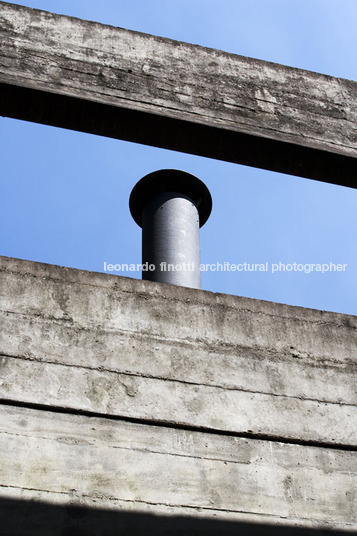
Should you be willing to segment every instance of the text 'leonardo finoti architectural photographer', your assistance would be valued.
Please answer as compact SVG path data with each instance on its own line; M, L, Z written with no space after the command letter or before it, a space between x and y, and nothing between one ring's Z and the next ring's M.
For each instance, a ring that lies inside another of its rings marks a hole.
M201 263L199 267L200 272L252 272L281 273L287 272L294 273L305 273L303 274L317 273L346 272L348 265L345 263L335 263L331 262L323 263L300 263L296 262L288 263L281 262L273 263L266 261L262 263L248 263L250 262L234 263L223 261L225 262ZM197 265L193 262L174 263L160 262L158 266L156 264L147 262L141 264L129 263L116 264L105 262L103 268L105 272L152 272L156 271L167 272L193 272L197 271Z

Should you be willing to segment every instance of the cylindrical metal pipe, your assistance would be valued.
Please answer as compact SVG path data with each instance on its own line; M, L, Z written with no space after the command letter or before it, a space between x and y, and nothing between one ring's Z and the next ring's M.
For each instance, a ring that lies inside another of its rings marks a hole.
M142 261L144 266L151 265L155 266L154 271L143 272L145 279L195 288L201 288L200 263L199 217L197 208L190 198L175 192L164 192L156 195L147 203L143 211L142 228Z
M212 206L212 200L209 192L204 183L192 175L179 170L161 170L147 175L136 184L130 196L130 210L134 219L142 228L142 249L143 279L167 283L194 288L201 288L200 263L200 250L199 229L206 221L210 214Z

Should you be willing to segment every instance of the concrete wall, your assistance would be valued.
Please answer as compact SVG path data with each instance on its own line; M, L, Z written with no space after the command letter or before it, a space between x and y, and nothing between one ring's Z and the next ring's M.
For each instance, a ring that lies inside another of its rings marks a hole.
M356 530L356 462L357 424L356 401L357 317L289 306L12 259L2 258L2 330L0 352L0 514L5 516L9 534L20 534L25 526L33 534L82 534L148 534L147 530L160 534L259 534L260 529L266 534L308 534L333 529L335 533Z

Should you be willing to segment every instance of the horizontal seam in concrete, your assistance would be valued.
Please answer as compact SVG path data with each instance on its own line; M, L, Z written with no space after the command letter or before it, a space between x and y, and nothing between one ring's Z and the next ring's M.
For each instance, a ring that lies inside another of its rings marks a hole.
M285 515L271 514L263 512L255 512L243 510L236 510L225 508L215 508L199 505L181 504L177 504L166 502L165 503L148 501L137 499L123 499L119 497L109 496L98 492L92 495L82 493L78 490L74 489L69 492L51 491L34 488L30 488L7 485L0 485L0 489L11 489L31 491L62 496L70 496L77 492L78 498L94 500L103 499L113 502L121 502L131 504L139 504L179 509L187 508L193 511L217 512L222 513L242 514L259 517L261 522L264 517L272 521L279 520L289 521L289 526L295 527L294 523L301 523L301 521L308 521L308 528L312 527L318 524L319 530L330 530L334 528L342 529L345 528L353 528L356 524L348 523L332 523L328 520L314 519L303 517L296 518L289 515ZM82 504L77 504L72 502L70 506L75 508L80 507L84 508ZM145 514L149 515L152 513L148 510ZM234 520L227 520L228 521L234 522Z
M12 359L32 362L82 370L89 370L97 372L115 374L121 376L126 376L176 383L198 387L205 387L219 389L225 391L235 391L268 396L311 402L317 402L323 404L328 404L340 406L346 406L351 408L355 408L356 404L345 403L326 400L281 394L264 391L253 391L238 387L228 386L211 383L197 383L190 381L156 375L152 375L108 369L104 367L94 367L64 363L53 361L45 360L32 356L17 356L0 353L0 359L3 357Z
M289 439L273 435L269 436L257 433L241 432L236 432L214 429L202 426L191 426L170 421L165 421L125 417L107 413L94 412L86 410L68 408L60 406L22 402L4 398L0 398L0 405L15 407L19 407L57 413L73 415L79 415L116 421L131 422L131 423L164 428L169 428L194 432L205 433L223 436L245 438L261 441L267 441L313 447L354 452L357 452L357 445L349 445L308 440L301 440L290 438Z
M214 512L223 512L238 513L265 516L271 518L279 518L284 519L289 516L281 516L272 514L237 510L224 509L205 507L207 506L198 506L183 504L178 504L154 502L135 499L131 500L127 499L123 499L119 497L109 496L99 493L91 495L80 493L81 498L93 499L104 498L110 501L121 501L127 503L135 503L145 504L153 506L161 506L177 508L189 508L195 510L206 510ZM30 488L7 485L0 485L0 488L7 488L31 491L42 492L47 494L70 495L70 492L52 491L34 488ZM314 522L314 520L307 518L309 521ZM74 492L79 490L70 490ZM70 506L76 506L74 503ZM306 518L299 518L302 519Z
M347 366L357 366L357 359L339 359L334 356L332 360L325 356L316 356L304 352L301 356L297 354L298 348L290 346L291 351L277 350L271 347L259 345L246 345L231 343L227 343L224 339L208 340L204 340L201 338L174 338L143 330L139 331L121 328L104 329L102 324L96 324L89 327L74 321L72 317L58 317L36 313L21 312L6 310L1 310L0 313L10 316L20 316L28 319L50 324L54 323L59 326L69 326L77 332L97 333L99 330L99 335L107 334L132 335L143 340L148 339L167 344L178 344L185 347L190 347L199 343L208 353L222 353L227 354L227 351L236 353L239 352L259 352L281 358L282 357L289 359L303 359L305 364L315 367L327 364L334 368L341 366L344 368ZM239 356L239 358L245 358L245 356Z
M228 458L224 459L214 457L194 455L187 453L184 454L166 451L161 451L149 449L144 447L142 448L138 448L133 446L129 447L125 447L117 445L113 445L107 444L106 446L109 448L120 450L136 451L137 452L155 454L167 456L177 457L188 458L212 461L217 462L222 462L225 464L248 465L253 464L249 461L241 461L229 459ZM29 437L29 434L24 433L20 433L10 432L6 430L0 430L0 434L18 437ZM57 439L52 437L41 434L40 438L49 441L57 441ZM86 439L86 445L95 445L95 442L88 442ZM339 473L344 473L341 471L335 471ZM78 441L79 445L82 441Z
M57 317L34 312L29 314L28 312L24 313L2 309L0 313L10 316L19 316L51 323L55 323L60 326L65 325L73 327L73 329L85 332L95 332L99 329L101 333L118 334L131 334L141 338L148 338L169 344L180 344L184 346L188 346L199 343L206 348L210 352L215 352L224 350L252 351L254 352L258 350L273 355L290 358L309 360L309 365L318 366L322 364L331 364L335 369L337 365L345 366L346 365L357 366L357 360L345 358L338 360L336 358L330 359L325 356L313 356L304 352L304 355L297 355L298 349L290 346L290 350L296 350L290 352L275 350L274 348L255 345L246 346L239 344L225 342L223 339L209 340L205 340L201 338L172 338L148 331L142 330L133 330L120 328L104 329L102 324L94 324L89 327L81 324L73 320L73 318L68 316ZM338 328L344 326L334 324ZM313 357L314 363L310 362Z
M106 444L108 448L120 450L134 451L142 453L147 453L173 457L188 458L217 462L221 462L225 464L243 465L264 466L264 464L254 463L250 461L241 461L227 458L225 459L208 456L193 455L189 453L182 454L173 452L153 450L148 448L126 447ZM0 429L0 435L3 434L11 436L26 438L24 437L30 437L29 434L23 433L8 432L8 431ZM52 437L41 434L41 436L37 436L31 435L31 437L38 437L45 440L52 441L57 441L57 439ZM336 474L348 474L349 476L357 474L356 472L350 471L344 471L338 470L333 472ZM85 445L95 446L96 442L89 442L86 440ZM78 444L82 444L79 440Z
M10 485L0 484L0 489L16 489L30 491L34 491L49 494L66 495L70 495L70 492L52 491L35 488L29 488L16 486Z

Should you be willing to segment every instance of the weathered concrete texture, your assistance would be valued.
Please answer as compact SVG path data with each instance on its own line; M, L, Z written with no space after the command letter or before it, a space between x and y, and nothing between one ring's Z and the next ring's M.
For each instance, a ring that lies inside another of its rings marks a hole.
M302 442L310 442L353 447L357 444L356 387L355 380L357 349L357 317L317 311L102 274L98 274L19 260L2 258L3 299L3 329L0 349L1 361L0 397L4 400L46 405L118 416Z
M356 105L357 83L161 38L0 2L1 10L0 114L178 150L355 187L357 170L356 129L357 110Z
M330 449L285 444L144 425L98 418L61 414L14 407L0 406L0 455L2 462L0 472L0 497L43 500L70 505L121 509L170 515L183 515L272 524L352 530L357 528L355 502L357 487L353 453Z

